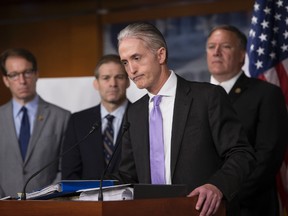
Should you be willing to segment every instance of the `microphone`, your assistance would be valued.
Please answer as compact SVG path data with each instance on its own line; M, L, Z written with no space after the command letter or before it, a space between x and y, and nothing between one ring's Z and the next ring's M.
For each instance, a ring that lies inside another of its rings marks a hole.
M56 162L63 157L66 153L70 151L74 148L80 144L85 140L98 128L99 128L99 123L97 122L95 122L92 126L88 134L82 138L79 142L76 143L68 149L62 153L55 159L51 161L39 170L30 176L30 177L26 182L23 188L21 196L21 200L26 200L26 188L29 182L36 176L44 170Z
M122 139L122 138L125 133L129 128L130 127L130 123L129 122L125 122L123 125L122 130L122 132L119 139L118 138L118 142L116 142L114 150L110 159L102 174L100 179L99 186L98 201L103 201L103 181L104 177L107 172L110 165L113 160L114 156L115 157L117 150L120 145L120 143Z

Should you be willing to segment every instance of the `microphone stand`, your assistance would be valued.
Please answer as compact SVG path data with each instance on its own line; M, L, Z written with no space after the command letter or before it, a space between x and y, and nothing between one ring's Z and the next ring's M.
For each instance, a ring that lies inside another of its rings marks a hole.
M101 177L100 181L99 186L98 201L103 201L103 181L104 177L107 172L110 165L113 160L114 156L115 158L115 153L120 145L120 143L125 132L129 129L130 125L130 123L129 122L125 122L123 125L122 132L120 137L118 141L115 146L115 148L110 159L101 176Z
M91 134L99 127L99 123L97 122L93 124L91 129L87 135L78 142L72 146L67 150L59 155L56 159L55 161L55 159L51 161L39 170L30 176L30 177L26 182L23 188L20 200L26 200L26 188L28 184L31 180L45 169L50 166L63 157L66 153L70 151L81 143Z

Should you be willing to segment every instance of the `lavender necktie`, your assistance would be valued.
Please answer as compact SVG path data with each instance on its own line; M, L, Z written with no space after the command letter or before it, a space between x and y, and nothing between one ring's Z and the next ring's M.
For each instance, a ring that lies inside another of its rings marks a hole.
M154 184L165 184L165 172L164 151L163 130L163 124L161 112L159 105L161 101L162 96L161 95L157 95L152 98L154 105L150 114L150 123L149 127L150 137L150 159L151 179L151 183Z

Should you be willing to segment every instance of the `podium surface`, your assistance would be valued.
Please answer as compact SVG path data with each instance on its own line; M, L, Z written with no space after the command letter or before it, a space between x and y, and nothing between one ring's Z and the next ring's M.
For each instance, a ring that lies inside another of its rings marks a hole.
M200 214L195 208L196 198L180 197L182 198L149 199L145 199L121 201L106 201L102 202L94 201L57 201L53 200L37 201L28 200L26 201L10 200L0 201L0 208L1 216L57 216L55 215L68 216L118 216L163 216L195 216ZM219 216L226 216L225 207L222 202L218 212L214 215Z

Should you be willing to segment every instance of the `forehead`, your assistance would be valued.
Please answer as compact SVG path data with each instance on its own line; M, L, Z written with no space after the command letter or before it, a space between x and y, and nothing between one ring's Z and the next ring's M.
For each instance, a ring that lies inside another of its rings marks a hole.
M235 42L239 41L239 40L234 32L222 29L217 29L219 30L215 30L208 39L208 42Z
M25 58L17 56L11 56L7 58L5 62L5 65L7 69L10 68L16 68L14 69L19 68L27 68L32 66L32 63L25 59Z
M143 49L148 49L144 41L138 38L132 37L126 37L128 38L123 38L119 43L119 49L118 47L119 54L122 60L124 59L122 58L126 58L130 56L135 54L137 52Z
M107 62L102 64L99 68L98 71L99 71L99 75L106 75L111 74L115 75L122 74L126 74L125 70L124 70L122 65L118 63L114 62L110 61L112 62Z

